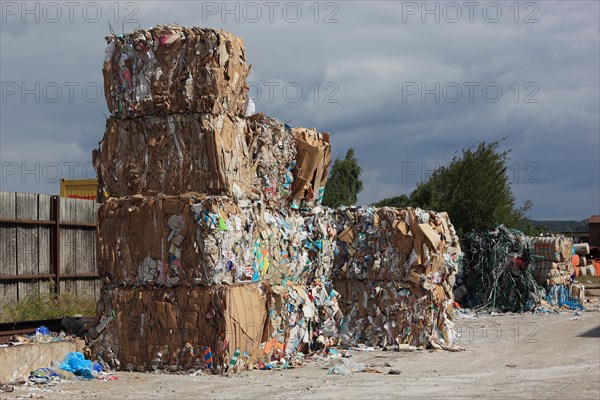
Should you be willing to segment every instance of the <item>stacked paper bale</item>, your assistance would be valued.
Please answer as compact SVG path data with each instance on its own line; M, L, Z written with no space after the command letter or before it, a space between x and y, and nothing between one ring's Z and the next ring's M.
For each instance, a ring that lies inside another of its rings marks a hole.
M334 210L319 206L323 196L330 159L329 135L313 129L294 128L261 114L245 116L248 71L242 41L229 33L208 29L160 26L108 39L104 70L107 101L112 114L107 121L104 137L94 156L102 204L99 214L97 262L104 285L90 341L95 354L113 366L135 370L230 366L234 370L292 358L303 346L315 349L341 342L402 343L437 346L452 343L452 289L459 250L457 237L447 215L415 209L357 208Z
M311 300L310 306L292 295L277 303L270 300L286 290L321 295L332 265L334 228L328 224L327 211L319 207L305 213L293 210L317 205L322 197L330 159L329 136L313 129L293 128L261 114L244 117L248 72L242 40L222 30L160 26L149 30L137 30L127 35L109 37L104 66L106 97L112 115L108 118L105 135L93 157L99 183L99 200L104 201L99 212L97 266L105 284L90 339L95 354L115 367L139 370L230 365L234 370L252 367L260 357L270 356L259 343L268 336L281 337L265 327L267 308L281 314L322 307ZM317 318L301 313L281 326L286 337L296 324Z
M251 68L246 62L243 40L225 31L206 28L187 28L176 25L164 25L149 30L139 29L127 35L108 36L103 68L105 95L109 111L115 116L122 117L168 115L176 113L201 113L236 116L243 115L248 87L246 80Z
M574 272L574 268L571 263L573 243L572 245L572 239L561 236L548 236L544 237L536 237L532 238L533 253L540 259L536 263L535 276L538 283L546 288L551 286L560 285L570 285L571 281L571 276Z
M371 345L405 344L437 347L453 344L456 335L452 323L453 288L460 250L458 237L446 213L438 213L415 209L355 207L338 209L335 214L337 229L337 252L333 267L334 287L339 294L344 320L340 328L341 340L347 343L367 343Z

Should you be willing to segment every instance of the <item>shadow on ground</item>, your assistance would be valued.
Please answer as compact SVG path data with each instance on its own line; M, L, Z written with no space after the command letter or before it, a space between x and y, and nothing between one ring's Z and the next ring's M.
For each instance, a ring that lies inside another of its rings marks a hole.
M592 329L586 332L579 335L577 336L580 337L585 337L600 338L600 326L597 327Z

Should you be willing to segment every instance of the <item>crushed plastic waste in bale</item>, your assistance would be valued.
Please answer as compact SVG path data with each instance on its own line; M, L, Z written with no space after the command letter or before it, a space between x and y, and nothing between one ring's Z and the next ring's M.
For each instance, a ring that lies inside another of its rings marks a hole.
M466 235L464 242L463 279L468 291L466 298L469 306L477 310L483 310L505 312L542 311L546 309L554 309L562 307L577 308L579 297L579 289L573 299L571 283L572 266L563 260L570 259L572 242L564 237L528 237L518 230L510 229L501 225L496 228L476 230Z

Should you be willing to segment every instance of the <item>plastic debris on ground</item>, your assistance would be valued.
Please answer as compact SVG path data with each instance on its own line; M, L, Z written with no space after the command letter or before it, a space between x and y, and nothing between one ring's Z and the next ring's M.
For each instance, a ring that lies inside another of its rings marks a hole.
M0 344L0 347L7 347L12 346L25 345L35 343L46 343L67 341L71 341L76 340L74 336L67 334L63 331L59 333L51 332L48 328L44 326L40 326L32 333L23 335L15 336L13 341L8 343L4 343Z
M65 380L76 380L74 379L90 380L96 378L104 380L107 376L112 376L112 372L105 372L99 363L86 360L84 355L79 352L69 352L65 357L58 367L54 366L39 368L31 371L27 381L31 385L52 385ZM115 377L111 380L119 379Z

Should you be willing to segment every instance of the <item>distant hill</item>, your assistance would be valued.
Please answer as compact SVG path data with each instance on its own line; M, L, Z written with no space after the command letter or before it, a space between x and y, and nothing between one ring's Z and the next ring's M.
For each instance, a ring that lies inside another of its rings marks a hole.
M585 219L581 221L566 221L552 220L542 221L530 220L533 225L536 226L543 225L547 231L554 232L588 232L588 219Z

